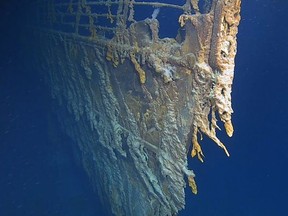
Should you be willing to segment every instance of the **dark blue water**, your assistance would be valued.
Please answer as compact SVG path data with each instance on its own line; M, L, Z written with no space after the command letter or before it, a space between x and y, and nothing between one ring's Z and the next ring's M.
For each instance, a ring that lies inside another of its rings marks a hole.
M192 195L188 187L186 209L179 215L212 216L257 216L286 215L288 211L287 201L288 193L288 143L287 139L288 129L287 123L288 117L288 62L287 58L288 48L288 2L284 0L256 0L242 2L242 19L238 36L238 49L233 90L233 99L235 135L229 140L222 131L219 135L229 150L231 157L227 158L222 150L206 138L202 142L206 161L202 164L195 159L189 161L189 167L195 170L198 187L198 196ZM74 159L71 141L60 132L55 118L50 109L50 100L43 81L26 63L29 59L29 54L23 52L23 44L20 39L21 21L19 13L23 8L23 3L15 1L0 2L0 17L1 32L0 41L0 216L40 216L44 215L55 216L81 216L104 215L96 196L92 191L85 173ZM160 10L160 33L162 37L174 35L168 18L162 15Z

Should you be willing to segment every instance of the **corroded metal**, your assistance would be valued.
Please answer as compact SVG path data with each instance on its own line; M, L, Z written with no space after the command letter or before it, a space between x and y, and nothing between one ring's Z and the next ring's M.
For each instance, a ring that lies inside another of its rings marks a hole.
M236 36L240 19L240 0L187 0L183 6L156 2L146 2L131 0L122 0L92 1L84 0L56 1L50 0L37 3L36 35L41 44L38 54L41 65L53 98L59 102L59 119L66 132L78 144L82 157L82 163L104 205L115 215L175 215L185 207L185 177L195 194L197 191L194 172L187 167L187 154L192 143L192 156L197 156L202 162L204 154L197 139L198 132L209 137L229 155L225 145L216 137L216 112L218 114L228 135L232 137L233 129L231 118L232 111L231 100L231 92L234 70L234 60L236 53ZM157 16L162 7L180 10L182 14L178 17L180 30L176 38L159 38L159 23ZM134 20L137 7L151 7L152 16L144 20Z

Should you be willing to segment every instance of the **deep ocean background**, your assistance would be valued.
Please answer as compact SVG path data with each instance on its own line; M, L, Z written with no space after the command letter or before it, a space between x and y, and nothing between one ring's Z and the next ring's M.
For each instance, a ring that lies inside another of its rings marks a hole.
M288 211L287 199L288 195L288 143L287 139L288 125L288 0L242 0L241 22L238 37L238 48L232 97L234 110L233 121L235 129L234 137L228 139L222 131L219 135L229 150L231 157L229 158L208 139L204 137L203 146L206 161L202 164L195 159L189 159L189 167L195 171L198 188L198 195L193 195L187 187L186 209L181 212L179 216L257 216L286 215ZM106 215L99 205L98 197L92 191L87 177L81 167L73 157L74 153L70 139L60 132L57 122L50 105L52 101L41 77L29 67L30 53L24 50L25 31L22 27L22 12L26 6L25 1L10 0L0 2L0 216L85 216ZM170 36L171 24L168 17L162 16L160 11L159 18L161 26L160 33L164 36Z

